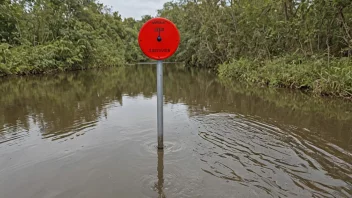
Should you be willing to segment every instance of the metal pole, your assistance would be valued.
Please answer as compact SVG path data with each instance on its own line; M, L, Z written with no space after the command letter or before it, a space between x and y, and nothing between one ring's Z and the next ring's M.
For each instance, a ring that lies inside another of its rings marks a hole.
M157 64L157 123L158 141L158 149L163 149L163 64L162 66L163 62L162 61L158 61Z

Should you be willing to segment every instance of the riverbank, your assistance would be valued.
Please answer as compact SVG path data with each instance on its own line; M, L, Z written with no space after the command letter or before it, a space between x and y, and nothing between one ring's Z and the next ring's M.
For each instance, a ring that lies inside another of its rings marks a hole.
M138 42L137 38L139 29L144 22L130 18L124 19L117 13L94 0L92 1L57 1L54 3L50 1L32 1L28 4L16 1L5 1L0 4L0 76L13 75L24 75L50 73L72 70L80 70L99 67L119 66L129 62L135 61L137 62L146 60L138 48Z
M243 81L252 84L263 86L278 88L296 89L311 93L315 95L323 96L336 97L352 100L352 59L348 58L332 59L329 61L322 59L292 59L284 57L273 60L261 61L242 58L238 60L233 60L219 65L216 70L219 77L226 81ZM61 62L54 59L51 60L44 55L51 52L43 52L40 54L44 57L41 61L37 57L30 54L28 58L21 58L19 62L15 65L16 60L12 58L13 66L7 66L0 63L0 77L22 75L33 75L55 73L78 70L83 70L97 68L119 66L124 65L123 61L116 61L116 64L109 64L105 66L99 65L95 60L93 64L65 65L66 60ZM51 64L40 66L40 62L49 63ZM53 63L59 63L56 67Z
M36 46L19 46L13 47L7 44L0 44L0 76L15 75L28 75L48 73L55 73L64 71L79 70L83 70L91 68L116 66L123 65L125 60L123 52L122 54L117 51L113 51L108 53L98 47L90 51L86 51L84 46L75 43L67 40L59 40L50 43Z
M311 59L284 57L272 60L262 61L253 60L242 58L238 60L233 60L219 65L218 70L218 74L220 78L229 79L235 79L263 86L278 87L303 90L304 91L311 92L316 95L338 97L352 99L352 58L338 58L327 60L323 58Z

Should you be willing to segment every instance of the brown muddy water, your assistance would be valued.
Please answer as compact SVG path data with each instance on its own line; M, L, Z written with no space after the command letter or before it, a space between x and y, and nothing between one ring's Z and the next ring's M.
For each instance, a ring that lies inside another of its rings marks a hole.
M43 76L7 78L0 79L0 198L82 198L197 197L331 197L352 197L352 103L346 101L317 98L293 91L268 89L221 81L208 71L184 69L180 66L169 64L164 68L164 142L166 147L164 152L157 152L156 111L156 78L154 65L142 65L100 70L93 70Z

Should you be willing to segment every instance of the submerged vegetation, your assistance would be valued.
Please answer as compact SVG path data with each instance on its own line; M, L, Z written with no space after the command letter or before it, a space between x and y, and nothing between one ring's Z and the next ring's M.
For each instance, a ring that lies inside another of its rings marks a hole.
M191 67L211 68L225 79L242 80L263 85L308 90L320 95L331 95L348 98L352 98L352 0L316 0L312 1L280 0L176 0L164 4L158 15L172 20L181 32L181 43L177 52L170 60L182 62ZM0 75L41 73L49 71L59 71L123 65L127 63L147 60L139 48L137 39L139 28L152 16L145 16L140 20L129 18L123 19L119 14L95 0L0 0Z

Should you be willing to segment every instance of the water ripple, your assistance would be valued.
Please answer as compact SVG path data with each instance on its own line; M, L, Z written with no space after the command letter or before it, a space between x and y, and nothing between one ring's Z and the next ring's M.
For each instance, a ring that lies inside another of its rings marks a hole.
M63 139L71 136L75 134L78 136L83 135L87 132L93 130L95 126L96 126L98 122L97 120L92 120L94 121L81 122L83 121L77 121L70 127L65 128L59 131L53 132L46 134L44 131L43 138L46 139L50 139L50 137L53 141Z
M20 141L29 136L29 134L27 130L21 129L19 130L17 126L6 126L1 129L0 130L0 145L6 143L8 144L8 146L14 145L18 143Z
M323 141L317 136L310 134L310 138L301 137L296 131L301 129L283 130L275 126L256 121L251 119L247 119L232 115L218 114L214 114L206 116L196 116L192 118L199 128L199 137L203 139L196 150L200 157L203 164L202 170L207 174L229 181L235 182L245 186L258 189L271 196L278 197L349 197L352 193L352 174L351 153L332 144ZM311 132L304 130L306 134Z

